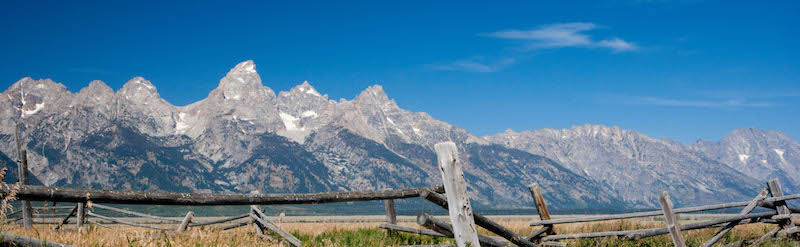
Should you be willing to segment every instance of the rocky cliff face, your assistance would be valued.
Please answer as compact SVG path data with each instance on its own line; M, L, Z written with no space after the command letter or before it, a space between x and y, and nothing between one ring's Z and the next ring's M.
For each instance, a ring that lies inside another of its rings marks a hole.
M498 207L531 207L526 185L538 181L554 208L614 208L627 201L629 206L654 206L656 194L664 190L672 191L678 203L691 204L736 200L751 197L762 184L755 180L764 177L741 167L728 166L727 142L697 144L691 147L666 140L653 139L636 132L600 126L582 126L567 130L509 132L481 139L462 128L435 119L426 113L405 111L378 85L370 87L351 100L333 101L306 82L279 94L263 84L253 61L245 61L232 68L207 98L186 106L174 106L160 97L155 85L143 78L133 78L116 92L102 82L94 81L77 93L70 92L61 84L48 80L21 79L0 95L0 151L11 160L17 159L13 136L15 124L20 123L24 144L29 151L31 172L42 184L50 185L147 190L254 193L365 190L426 186L440 183L433 145L445 141L456 141L475 205ZM776 143L769 135L760 149L748 149L748 155L778 155L778 150L784 150L780 170L796 167L797 144L789 139ZM10 169L14 163L4 162Z

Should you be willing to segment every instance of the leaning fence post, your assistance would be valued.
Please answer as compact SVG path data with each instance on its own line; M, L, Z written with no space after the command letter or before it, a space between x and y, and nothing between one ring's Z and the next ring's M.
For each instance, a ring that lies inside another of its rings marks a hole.
M779 197L784 196L781 186L777 178L768 181L767 184L768 189L772 197ZM785 201L775 201L774 204L779 215L788 215L791 213L787 206ZM781 228L785 228L790 225L791 219L785 220L779 220Z
M449 214L453 227L453 233L458 247L464 247L469 243L474 247L480 246L470 202L467 196L467 187L461 164L458 160L458 153L457 148L454 142L445 142L433 145L438 158L438 163L445 189L449 208Z
M680 230L681 229L676 216L673 210L673 204L667 192L665 191L660 194L659 200L667 223L667 228L669 231L673 242L676 247L685 247L685 243L684 239Z
M177 229L176 232L180 233L185 232L193 218L193 212L191 211L189 211Z
M550 220L551 218L545 201L542 195L541 190L538 184L534 182L528 186L536 208L540 218L540 220ZM554 235L556 234L553 224L546 224L542 226L547 229L545 230L548 235ZM537 237L535 236L540 234L532 235L528 237L532 239Z

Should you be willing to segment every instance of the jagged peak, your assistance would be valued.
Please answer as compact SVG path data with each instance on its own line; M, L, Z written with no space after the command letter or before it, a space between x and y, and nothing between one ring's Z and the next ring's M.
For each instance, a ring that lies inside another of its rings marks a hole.
M303 83L292 88L292 89L288 92L292 94L303 95L314 96L318 97L322 97L324 96L317 91L315 89L308 81L304 81ZM282 95L285 92L281 92Z
M251 60L246 60L248 61L241 62L238 64L227 73L228 76L231 76L239 74L252 74L257 73L255 63Z
M381 85L376 84L369 87L360 93L355 99L357 101L361 101L371 99L370 102L375 101L372 103L383 103L390 102L388 96L383 89Z
M218 88L230 94L241 94L247 91L252 91L263 86L260 77L256 71L256 65L251 59L238 64L228 72L226 76L220 80ZM270 92L272 90L267 88Z

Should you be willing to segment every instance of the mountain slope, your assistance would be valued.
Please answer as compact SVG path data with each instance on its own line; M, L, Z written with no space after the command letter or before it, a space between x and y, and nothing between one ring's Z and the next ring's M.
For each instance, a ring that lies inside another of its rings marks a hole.
M495 136L485 137L488 141L551 158L576 173L582 174L604 184L608 185L626 201L647 206L658 206L655 195L663 191L668 191L674 195L677 204L686 205L706 204L712 202L741 200L751 197L762 184L754 179L747 176L682 144L667 140L650 138L638 132L597 125L584 125L562 130L548 129L533 131L514 132L510 130Z
M702 140L694 143L692 148L733 168L740 172L762 181L778 178L786 188L787 193L791 191L798 192L800 188L800 145L791 137L779 131L773 130L764 131L751 128L744 128L735 130L723 137L720 142L711 142Z

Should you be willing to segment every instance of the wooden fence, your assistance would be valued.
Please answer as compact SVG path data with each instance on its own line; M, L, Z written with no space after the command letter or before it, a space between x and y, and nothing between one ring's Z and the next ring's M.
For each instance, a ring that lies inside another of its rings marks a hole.
M29 228L34 224L48 223L33 218L59 218L54 230L63 230L65 225L74 223L76 231L84 231L86 223L123 232L111 225L118 224L181 233L193 227L221 224L214 229L224 231L248 225L256 225L261 238L277 242L268 233L273 232L289 245L302 247L302 242L267 217L258 205L305 204L383 200L386 213L386 223L378 226L392 233L401 232L454 238L457 246L566 246L565 239L612 237L633 240L668 234L676 246L685 246L681 231L718 227L722 228L703 246L712 246L737 225L756 223L775 224L773 231L751 242L757 244L769 238L795 236L800 232L792 219L800 210L787 206L786 201L800 198L800 194L784 195L776 179L768 181L765 189L749 201L681 208L674 208L668 194L664 192L658 197L663 210L612 215L551 219L544 196L536 182L528 186L540 219L530 223L530 227L539 227L527 236L522 236L472 210L467 194L467 184L463 173L456 146L452 141L434 145L443 185L417 188L388 190L290 194L213 194L158 192L144 192L84 189L27 185L27 162L25 150L19 151L20 185L0 184L0 197L5 198L11 195L24 202L21 210L9 213L7 217L18 216L9 222L21 221L24 227ZM193 212L188 212L183 216L175 218L155 216L101 204L118 204L181 205L250 205L249 213L204 222L195 220ZM620 231L558 234L554 226L560 224L624 219L664 215L668 227ZM420 197L449 211L449 223L423 213L417 215L417 223L424 228L411 228L397 225L395 204L393 200ZM681 225L677 220L676 214L729 208L744 207L737 215L721 217L712 220ZM67 202L78 203L73 206L31 207L30 201ZM128 215L150 220L152 222L137 222L109 216L103 212ZM26 243L38 240L4 233L2 239L17 239ZM477 233L478 225L498 236L485 236ZM770 210L765 212L752 213L758 206ZM35 242L39 245L62 246L57 243Z

